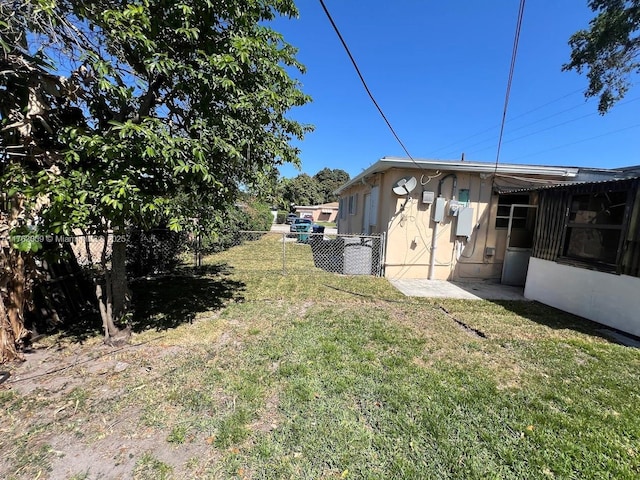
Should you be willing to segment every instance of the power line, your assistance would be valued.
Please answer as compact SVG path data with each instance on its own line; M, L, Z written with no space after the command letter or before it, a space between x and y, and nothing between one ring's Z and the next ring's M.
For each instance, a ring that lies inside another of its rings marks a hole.
M530 136L550 130L582 119L588 117L599 114L599 112L591 112L593 113L586 114L576 118L565 121L555 125L538 130L534 132L512 139L504 143L509 143L526 138ZM624 103L630 103L636 101L640 99L639 97Z
M323 0L319 0L322 7L326 15L343 46L356 71L356 72L362 83L368 95L382 117L395 138L407 155L418 167L422 168L413 158L404 144L401 140L372 94L351 52L326 6Z
M577 117L571 119L567 121L527 134L521 136L514 139L510 139L502 143L504 144L509 143L519 139L525 138L532 135L570 123L577 120L598 114L598 112L590 112L590 113ZM510 130L510 133L516 132L549 119L580 107L584 104L581 104L550 115L546 117ZM474 147L482 145L490 142L491 144L475 151L480 152L493 148L495 145L493 136L491 136L472 144L463 146L466 151Z
M547 106L551 105L582 91L582 88L576 90L538 106L506 121L506 123L509 123L526 116ZM471 139L492 131L501 125L497 124L489 128L464 138L448 144L433 151L432 153L435 154L439 152L461 144ZM577 106L571 108L577 108L585 104L582 103ZM469 147L466 145L462 146L463 150ZM486 140L484 140L478 143L482 143ZM518 128L524 128L523 126ZM473 145L479 144L477 143Z
M515 138L511 138L503 143L505 144L510 143L550 130L554 129L558 127L563 126L588 117L599 115L600 112L594 111L589 113L576 117L570 119L526 134L520 136ZM619 103L618 106L620 106L638 101L640 97L635 97L635 98ZM492 146L489 146L475 151L479 152L492 148ZM534 122L525 126L529 126L540 122ZM522 129L520 128L512 131L516 131ZM568 111L567 109L563 112L559 112L562 113ZM480 144L485 142L479 142Z
M513 161L538 155L570 146L577 144L586 142L603 137L611 135L628 130L640 127L640 123L616 130L615 130L599 135L586 138L569 143L560 145L552 148L530 154L519 157L513 160Z
M506 119L508 105L515 66L521 28L526 0L521 0L520 2L517 23L516 30L514 38L511 61L509 74L506 92L503 112L500 131L498 139L498 144L497 148L494 175L497 172L502 141Z

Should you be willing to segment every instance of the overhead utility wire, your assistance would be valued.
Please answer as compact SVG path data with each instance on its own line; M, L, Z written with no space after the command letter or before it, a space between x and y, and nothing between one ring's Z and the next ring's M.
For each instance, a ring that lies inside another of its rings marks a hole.
M494 175L497 172L502 141L508 105L515 66L521 28L526 0L521 0L520 3L517 22L516 31L514 38L511 61L509 74L506 92L503 112L500 131L497 148Z
M511 122L528 115L545 107L558 102L566 98L582 91L582 89L578 89L534 108L512 118L506 123ZM459 145L466 141L492 131L500 125L494 125L494 126L464 138L448 144L435 150L431 153L435 154L444 150L450 149ZM468 148L465 144L463 148ZM579 104L583 106L583 103Z
M584 143L596 139L640 127L640 123L623 128L611 131L595 136L591 136L587 138L553 147L548 149L519 157L513 160L518 160L538 155L570 146L577 144Z
M404 144L401 140L372 94L352 54L327 8L323 0L319 0L322 7L335 32L340 40L364 87L368 95L375 106L386 123L393 135L407 155L417 166L421 168L419 164L415 161Z
M576 117L570 119L535 131L504 141L503 144L511 143L547 131L578 121L591 116L599 115L599 112L595 111ZM620 103L617 105L620 106L640 100L640 96ZM510 131L513 132L540 122L538 121ZM480 152L494 147L491 145L475 151ZM486 140L473 145L479 145L486 142ZM553 115L542 120L545 120L557 115ZM563 113L572 109L569 109L559 113Z
M515 128L511 128L509 131L510 134L524 129L563 114L577 109L582 107L586 104L584 102L579 104L557 112L542 118L538 119ZM478 151L485 150L489 148L494 148L495 144L495 135L491 135L470 145L464 145L464 149L467 151L473 147L474 147L491 142L491 145ZM494 130L495 127L473 136L476 137L489 131ZM452 148L446 151L448 152L455 152ZM505 122L510 124L510 121ZM467 140L471 138L473 137L468 137ZM577 118L583 118L583 116ZM508 143L507 141L502 143ZM592 113L597 114L598 112Z

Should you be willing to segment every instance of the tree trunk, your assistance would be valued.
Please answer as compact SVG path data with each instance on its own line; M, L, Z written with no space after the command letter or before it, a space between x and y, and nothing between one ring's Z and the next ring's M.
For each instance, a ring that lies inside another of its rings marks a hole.
M24 328L24 308L30 293L30 277L33 273L32 258L30 254L13 249L8 241L2 240L0 246L0 363L11 361L23 358L20 352L23 340L29 332ZM3 232L9 232L12 227L18 224L24 213L24 197L15 194L10 200L8 211L0 211L0 219ZM31 268L27 272L27 264Z
M4 299L0 294L0 364L20 359L21 361L22 357L17 348L17 344L16 337L11 327L11 323L8 316L4 303Z
M26 268L24 254L11 249L4 249L0 255L3 257L0 262L3 267L4 278L0 281L0 363L23 359L20 350L22 341L28 332L24 327L24 309L28 293ZM2 294L5 289L7 294Z
M126 267L126 242L111 241L111 257L109 263L107 254L109 235L105 233L101 264L102 276L95 279L96 296L98 300L100 313L102 320L105 337L105 343L112 345L117 345L128 342L131 332L130 326L122 330L115 323L125 320L127 305L129 299L125 267ZM122 240L117 234L113 240Z
M120 320L125 317L130 297L130 293L126 275L126 244L124 230L114 231L112 246L111 271L111 287L113 314L114 318Z

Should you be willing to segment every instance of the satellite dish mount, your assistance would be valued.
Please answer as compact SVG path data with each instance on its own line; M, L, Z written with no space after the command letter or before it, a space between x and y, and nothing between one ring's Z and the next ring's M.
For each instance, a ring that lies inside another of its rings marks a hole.
M406 196L405 201L401 208L403 211L410 197L411 192L415 189L417 185L417 181L415 177L411 176L407 176L400 179L395 183L392 189L395 194L399 196Z

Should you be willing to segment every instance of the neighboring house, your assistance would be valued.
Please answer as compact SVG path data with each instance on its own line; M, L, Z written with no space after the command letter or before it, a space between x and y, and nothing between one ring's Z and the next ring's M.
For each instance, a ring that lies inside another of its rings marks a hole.
M295 213L301 218L309 218L316 222L335 222L338 214L338 202L333 202L320 205L310 206L295 206Z
M592 182L538 190L539 210L525 288L526 297L640 337L640 240L640 167L621 170L635 174L636 178L602 182Z
M461 161L415 160L400 158L384 157L336 191L339 196L338 232L342 234L384 234L385 252L384 275L390 278L423 278L467 281L492 279L514 284L524 284L528 255L533 241L538 193L530 187L621 178L625 174L619 170L604 170L567 167L503 164ZM518 193L511 193L515 189L529 189Z

